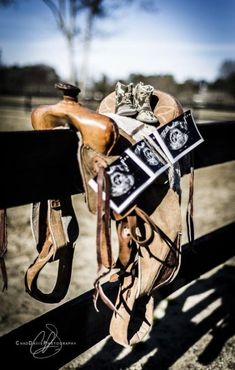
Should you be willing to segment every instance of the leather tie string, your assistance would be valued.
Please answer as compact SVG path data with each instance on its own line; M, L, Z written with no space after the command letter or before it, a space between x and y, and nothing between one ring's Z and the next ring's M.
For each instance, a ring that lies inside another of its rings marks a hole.
M190 245L193 246L194 240L194 231L193 212L193 206L194 186L194 164L193 155L191 152L190 157L190 165L189 184L189 192L187 209L186 216L186 220L187 230L188 240Z
M8 285L8 280L6 266L5 264L4 257L7 251L7 214L6 209L0 209L0 263L1 271L3 279L3 286L2 291L6 290Z
M97 312L98 310L97 305L97 301L99 296L106 305L113 311L118 312L113 304L105 294L100 283L101 279L110 273L112 266L112 253L110 233L110 208L109 204L110 200L110 186L109 177L106 172L104 167L100 166L97 178L98 191L97 196L97 227L96 242L97 258L98 272L98 276L94 283L94 287L95 289L93 297L94 306ZM102 255L101 248L102 244L103 226L104 228L104 233L106 241L107 253L108 257L109 267L108 271L100 274L102 268L104 264L102 259ZM103 214L103 190L105 190L104 215ZM103 216L104 218L104 224L103 221Z

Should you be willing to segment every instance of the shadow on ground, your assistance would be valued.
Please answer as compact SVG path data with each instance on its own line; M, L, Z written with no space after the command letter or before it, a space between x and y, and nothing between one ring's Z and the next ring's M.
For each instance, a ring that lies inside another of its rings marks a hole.
M147 370L156 369L163 370L168 369L175 364L177 360L209 331L210 339L201 351L197 359L198 366L201 368L207 368L219 355L224 345L230 337L234 336L235 330L235 299L233 294L235 286L235 266L230 265L226 265L221 269L216 271L212 276L203 278L191 285L174 299L169 300L165 315L161 320L156 320L150 334L149 338L145 341L135 346L132 351L123 356L121 353L124 348L117 344L110 338L105 344L101 350L82 366L78 369L108 369L112 370L123 369L142 369ZM189 297L194 297L193 303L188 309L184 309L186 301ZM211 291L202 299L198 300L196 296L207 291ZM226 369L234 369L232 362L231 367L228 363ZM185 368L195 369L196 368L192 363L192 367L183 367Z

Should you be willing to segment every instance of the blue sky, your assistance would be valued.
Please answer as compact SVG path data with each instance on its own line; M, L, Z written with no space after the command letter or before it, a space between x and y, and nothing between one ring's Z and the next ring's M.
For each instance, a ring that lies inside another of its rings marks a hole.
M178 82L188 78L213 80L217 77L220 65L226 59L235 59L235 0L155 0L158 11L146 12L135 4L125 9L120 9L114 18L109 18L97 21L98 36L93 40L89 65L89 74L92 79L97 79L104 73L113 80L121 78L125 79L129 73L158 74L173 74ZM63 79L68 79L68 58L65 40L57 28L53 17L46 5L40 0L18 0L17 5L5 8L0 7L0 48L2 52L2 63L7 64L15 64L22 65L40 63L52 65ZM76 50L76 63L79 72L82 56L81 43L78 39ZM108 35L101 37L99 33L105 33Z

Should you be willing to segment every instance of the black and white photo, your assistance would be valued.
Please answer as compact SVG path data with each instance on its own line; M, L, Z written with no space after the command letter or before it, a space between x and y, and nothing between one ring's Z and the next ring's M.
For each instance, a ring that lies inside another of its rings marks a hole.
M169 159L173 163L178 160L197 146L204 141L200 133L194 120L190 110L188 110L170 122L158 128L154 133L150 135L151 139L158 143Z
M172 121L156 129L153 133L139 141L124 151L122 155L105 170L109 176L111 188L110 201L110 207L119 214L128 207L141 193L145 189L158 177L168 169L171 163L175 162L201 143L203 139L200 134L189 110ZM89 185L97 192L97 187L96 178L89 181Z
M149 174L144 171L126 152L110 165L107 169L107 173L109 176L111 188L110 201L110 205L113 210L120 213L129 205L133 202L136 197L145 189L152 180ZM89 181L89 185L97 192L97 187L96 178Z
M130 151L135 154L136 157L140 160L155 174L160 170L161 170L164 165L166 165L165 161L155 149L151 147L147 140L143 139L135 144L129 149L127 151L130 156Z

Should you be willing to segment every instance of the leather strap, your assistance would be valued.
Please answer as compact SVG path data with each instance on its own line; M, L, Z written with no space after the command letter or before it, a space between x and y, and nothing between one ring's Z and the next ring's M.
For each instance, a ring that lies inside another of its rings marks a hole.
M110 189L109 178L103 166L100 166L98 173L97 180L98 189L97 196L97 223L96 244L97 256L98 276L94 283L94 289L93 300L95 309L99 312L97 305L97 301L99 296L105 304L113 311L117 312L113 304L105 294L100 283L101 279L108 275L110 273L112 266L112 252L110 234L110 208L109 204L110 200ZM105 235L106 243L104 244L107 249L106 254L109 260L108 265L109 265L108 270L102 273L101 270L104 265L102 249L102 239L102 235ZM105 190L104 215L104 223L103 220L103 190ZM103 234L102 230L103 225L105 229Z
M125 219L116 223L119 246L119 251L118 260L116 264L117 268L121 263L121 267L126 267L128 264L130 260L131 254L131 252L133 248L133 243L131 247L130 243L132 239L127 219Z
M160 227L156 225L150 217L141 209L137 207L136 208L135 210L137 215L141 218L142 218L145 223L149 224L153 231L157 232L161 238L165 241L169 249L174 253L175 257L182 253L177 247L177 243L176 243L169 238ZM164 260L162 260L156 256L154 255L153 257L157 259L160 262L168 267L174 267L175 265L170 264ZM144 246L147 248L148 248L148 244L144 245L142 246Z
M6 267L4 257L7 251L7 213L6 209L0 209L0 264L3 281L3 286L2 291L6 290L8 285L8 280Z
M134 215L126 217L128 218L128 222L132 239L138 244L141 245L139 246L145 245L152 239L153 235L153 229L147 219L147 218L143 220L146 222L146 237L145 239L141 239L141 236L136 233L137 227L138 226L137 219L136 215L132 216ZM143 217L138 214L138 209L136 213L137 214L143 219ZM138 208L135 208L135 212L136 210Z
M40 301L47 303L56 303L61 301L67 293L70 282L74 249L73 244L78 235L78 227L72 207L70 199L66 199L60 200L54 200L46 202L41 202L34 216L34 228L39 228L36 231L36 237L37 247L39 254L35 261L28 269L25 275L25 282L26 290L31 296ZM53 289L50 293L45 293L40 290L37 285L40 272L45 267L48 262L52 262L56 260L59 260L56 283ZM67 216L70 221L67 228L73 231L71 235L68 233L64 224L62 218Z
M193 153L190 153L190 164L189 183L189 191L187 208L186 215L187 234L189 243L192 247L193 246L194 240L194 228L193 213L194 207L193 203L194 189L194 162Z
M100 167L97 178L98 191L97 196L97 221L96 244L97 256L98 274L103 266L106 266L106 255L108 260L108 268L112 268L112 252L110 234L110 208L109 204L110 200L110 187L109 178L106 172L104 167ZM105 191L104 216L103 213L103 189ZM106 251L102 251L102 247L106 247ZM103 244L102 236L106 238Z

